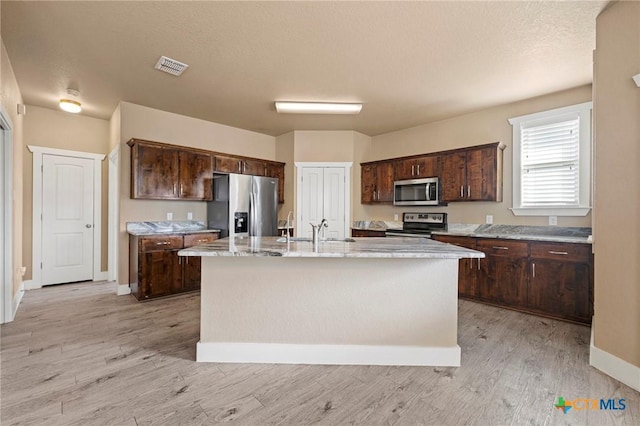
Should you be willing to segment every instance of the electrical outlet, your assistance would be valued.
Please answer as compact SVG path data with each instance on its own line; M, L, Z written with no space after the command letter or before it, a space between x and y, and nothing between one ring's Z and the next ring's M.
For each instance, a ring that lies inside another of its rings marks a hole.
M166 215L166 219L168 220L172 220L173 218L173 214L172 212L168 212Z
M485 223L488 224L493 224L493 216L491 215L486 215Z
M399 220L399 216L398 214L394 214L393 217L394 217L394 221L398 221Z
M193 214L192 212L188 212L187 215L187 220L193 220Z
M557 224L557 216L549 216L549 225L554 226L558 225Z

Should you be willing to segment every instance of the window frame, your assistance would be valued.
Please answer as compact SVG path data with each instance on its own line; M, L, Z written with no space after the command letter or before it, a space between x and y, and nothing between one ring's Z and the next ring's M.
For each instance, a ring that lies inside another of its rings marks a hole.
M512 126L513 136L512 142L513 150L512 173L513 177L512 186L513 195L511 212L517 216L585 216L591 211L591 170L592 166L591 155L592 139L591 141L592 101L535 113L507 119ZM579 132L579 203L577 207L558 206L536 207L523 207L521 196L522 175L521 146L521 133L522 125L537 121L553 122L555 118L559 123L565 115L578 114L580 119Z

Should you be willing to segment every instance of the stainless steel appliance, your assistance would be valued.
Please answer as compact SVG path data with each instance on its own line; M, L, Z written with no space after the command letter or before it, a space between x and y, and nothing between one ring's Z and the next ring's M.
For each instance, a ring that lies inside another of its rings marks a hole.
M430 238L432 231L447 231L447 213L403 213L403 229L386 230L386 237L409 237Z
M235 236L277 236L277 225L278 179L265 177L235 174L213 174L213 201L207 202L207 222L208 228L221 230L220 237Z
M439 179L435 177L424 178L398 181L394 181L394 194L393 205L440 205L440 192Z

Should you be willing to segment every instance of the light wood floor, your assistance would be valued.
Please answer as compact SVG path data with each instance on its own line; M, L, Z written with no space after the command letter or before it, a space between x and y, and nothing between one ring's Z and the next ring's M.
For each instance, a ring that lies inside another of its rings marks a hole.
M194 294L140 304L129 296L115 296L115 285L103 283L84 283L50 287L25 294L15 321L1 326L1 425L145 425L149 424L192 425L232 422L249 425L300 425L313 424L336 425L563 424L640 424L640 394L588 366L589 328L555 321L460 300L459 343L462 349L462 368L354 366L328 366L195 363L195 347L199 334L199 294ZM569 411L566 415L552 406L560 395L566 399L585 398L625 398L626 411Z

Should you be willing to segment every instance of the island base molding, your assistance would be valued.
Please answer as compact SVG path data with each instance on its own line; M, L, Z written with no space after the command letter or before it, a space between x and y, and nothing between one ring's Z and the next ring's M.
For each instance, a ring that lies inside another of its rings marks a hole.
M382 346L362 345L315 345L293 344L251 343L228 343L198 342L197 347L197 362L240 363L306 364L331 365L379 365L460 367L461 350L458 345L451 347Z

